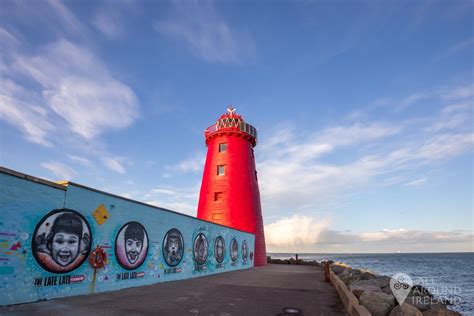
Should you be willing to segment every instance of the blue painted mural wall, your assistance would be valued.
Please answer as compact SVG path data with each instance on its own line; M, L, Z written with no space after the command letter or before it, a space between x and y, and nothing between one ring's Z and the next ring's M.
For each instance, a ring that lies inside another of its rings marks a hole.
M77 295L81 295L207 275L253 267L254 235L196 219L191 217L99 192L79 185L71 184L65 190L0 172L0 293L0 306Z

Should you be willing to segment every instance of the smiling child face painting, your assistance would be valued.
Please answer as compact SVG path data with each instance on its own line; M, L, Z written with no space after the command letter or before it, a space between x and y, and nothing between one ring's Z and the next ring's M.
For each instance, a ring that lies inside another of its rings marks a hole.
M65 210L56 210L49 213L40 221L36 227L32 243L33 253L37 261L45 270L55 273L63 273L71 271L81 265L90 250L91 240L89 227L84 217L75 211L63 209Z

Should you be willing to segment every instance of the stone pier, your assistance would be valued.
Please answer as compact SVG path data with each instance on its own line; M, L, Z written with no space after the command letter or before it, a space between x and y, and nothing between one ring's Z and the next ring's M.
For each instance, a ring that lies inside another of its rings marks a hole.
M33 303L0 307L0 315L60 315L64 314L73 315L140 315L144 314L165 315L212 315L216 316L249 315L347 315L341 302L335 290L330 283L324 283L324 271L320 267L270 264L266 266L178 281L163 283L89 295L78 296ZM300 314L289 312L299 310Z

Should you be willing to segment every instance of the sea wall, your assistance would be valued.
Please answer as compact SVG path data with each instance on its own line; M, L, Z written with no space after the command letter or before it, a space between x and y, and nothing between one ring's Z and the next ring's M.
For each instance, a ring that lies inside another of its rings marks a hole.
M377 316L460 316L461 314L457 312L449 310L446 306L450 303L442 298L435 298L427 289L420 285L411 285L400 283L400 287L406 285L407 292L400 305L391 287L391 278L387 276L379 275L367 270L355 269L343 263L331 263L329 271L330 281L336 290L348 314L352 316L368 316L372 315Z
M336 290L345 308L349 315L354 316L370 316L371 314L365 307L359 304L359 301L342 280L334 273L332 269L329 269L329 278L331 283Z
M0 293L0 306L69 296L82 295L206 275L253 267L254 235L127 199L102 192L76 184L58 185L0 167Z

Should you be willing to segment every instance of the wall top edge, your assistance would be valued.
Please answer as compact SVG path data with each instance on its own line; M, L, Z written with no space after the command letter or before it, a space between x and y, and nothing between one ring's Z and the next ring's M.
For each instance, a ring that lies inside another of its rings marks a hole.
M50 181L32 176L1 166L0 167L0 173L2 173L10 175L27 180L45 185L53 187L59 189L64 190L68 190L66 189L68 188L61 184Z
M70 181L60 181L57 183L42 179L29 175L7 168L0 166L0 172L34 182L50 186L59 189L67 191L69 186L73 186L87 190L106 195L142 205L159 210L164 211L194 219L199 221L204 222L238 231L246 233L253 235L252 233L242 230L234 228L217 223L197 218L193 216L164 208L153 205L139 201L120 196L115 194L103 191Z

